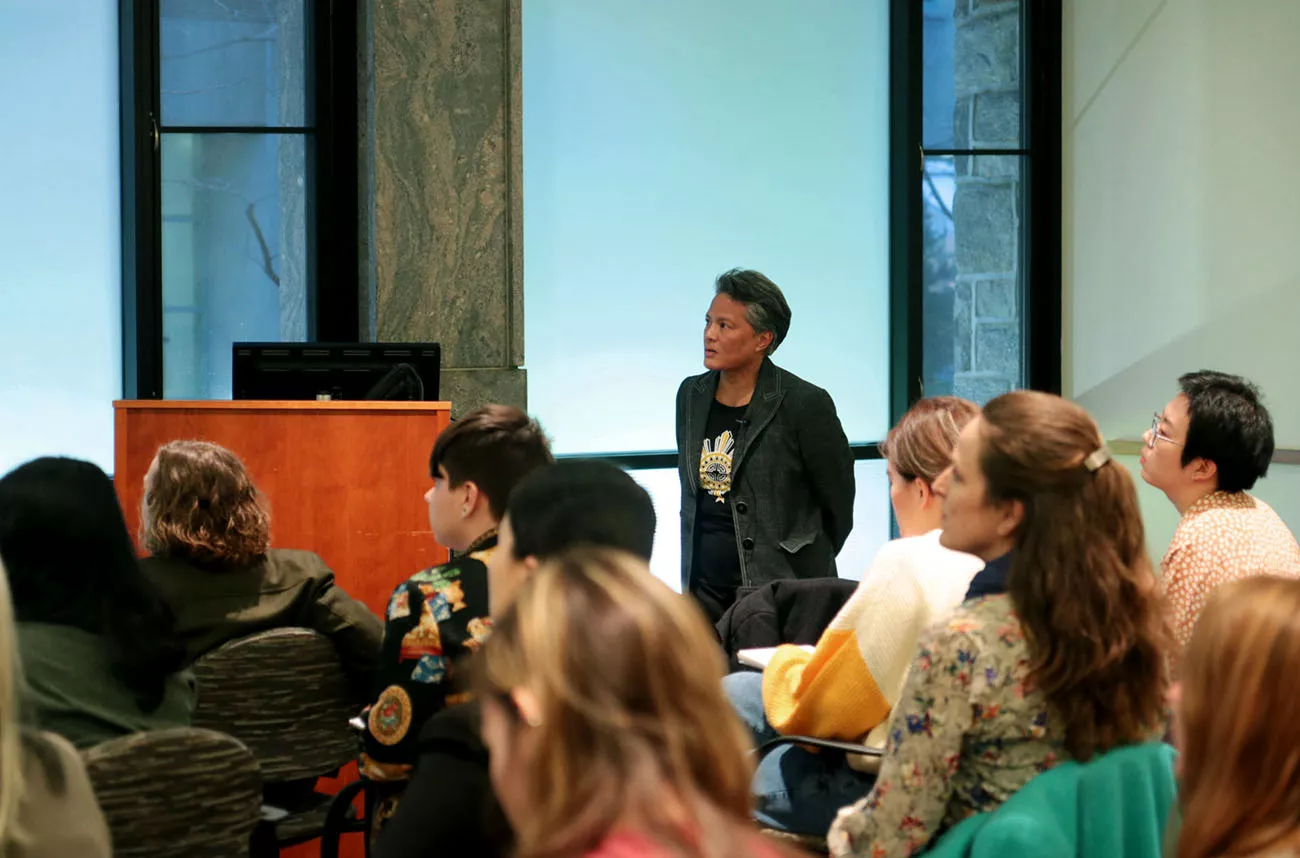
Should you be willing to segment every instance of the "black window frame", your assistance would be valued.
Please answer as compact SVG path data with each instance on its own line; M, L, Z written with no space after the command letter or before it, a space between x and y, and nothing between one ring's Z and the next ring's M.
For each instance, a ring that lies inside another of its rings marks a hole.
M309 113L314 116L307 162L307 205L312 214L307 238L308 340L345 341L362 339L358 226L358 34L356 6L343 0L303 0L310 19L306 49ZM228 126L166 126L161 124L160 87L160 0L119 0L122 265L123 396L128 399L163 399L163 305L160 135L165 132L226 133L295 133L302 129Z

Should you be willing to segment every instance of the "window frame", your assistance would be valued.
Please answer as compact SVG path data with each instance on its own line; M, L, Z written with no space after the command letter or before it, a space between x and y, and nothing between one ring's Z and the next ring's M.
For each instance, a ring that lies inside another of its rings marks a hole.
M305 67L309 113L316 119L305 136L312 140L307 150L307 208L311 215L307 236L308 340L354 342L362 336L358 216L358 30L355 6L336 0L303 0L311 19L307 34ZM123 394L126 399L163 399L163 332L161 136L164 132L242 134L303 133L303 129L232 126L163 126L160 100L161 40L160 36L161 0L119 0L122 260Z

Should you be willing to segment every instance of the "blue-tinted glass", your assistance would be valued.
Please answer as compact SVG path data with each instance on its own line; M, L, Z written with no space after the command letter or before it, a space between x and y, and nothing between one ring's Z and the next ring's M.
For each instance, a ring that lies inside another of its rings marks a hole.
M1023 187L1019 156L927 157L920 190L923 198L924 228L922 260L923 305L923 384L925 395L958 394L980 403L1023 384L1023 227L1020 216Z
M231 394L231 344L236 341L293 341L306 339L306 241L308 225L305 197L306 141L301 135L164 134L162 148L162 258L164 329L164 393L168 398L195 399L228 398Z
M42 455L59 454L89 459L109 471L113 467L113 400L122 394L120 180L117 4L98 0L63 0L55 2L0 2L0 100L6 115L0 122L0 259L4 259L0 292L0 474L23 461Z
M162 120L165 125L198 126L303 126L311 123L306 108L306 30L310 23L305 0L162 0L160 10L161 67L160 78Z
M683 377L702 372L702 325L717 274L736 266L760 269L783 288L794 313L790 333L774 357L777 363L830 391L851 441L879 440L888 428L888 115L888 3L830 0L805 5L781 0L658 0L652 3L611 3L606 0L531 0L523 5L525 291L529 404L553 435L558 451L583 452L673 448L675 392Z
M1020 0L922 0L923 75L922 80L922 142L925 149L1019 148L1022 140L1020 67L1021 63Z

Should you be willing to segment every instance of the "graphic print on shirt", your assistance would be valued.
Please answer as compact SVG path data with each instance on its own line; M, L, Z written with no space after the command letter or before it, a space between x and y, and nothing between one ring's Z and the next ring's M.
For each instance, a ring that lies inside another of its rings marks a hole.
M706 437L703 442L699 474L702 488L716 499L717 503L725 503L725 497L731 489L732 461L735 444L734 436L730 430L725 430L712 440Z

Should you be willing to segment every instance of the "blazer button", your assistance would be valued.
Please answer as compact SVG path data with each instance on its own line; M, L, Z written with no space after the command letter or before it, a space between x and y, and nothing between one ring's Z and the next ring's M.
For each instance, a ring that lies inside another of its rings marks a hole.
M746 503L742 501L736 502L736 510L738 514L746 514L748 508Z
M753 549L755 544L753 539L747 537L742 540L742 548L747 551Z

